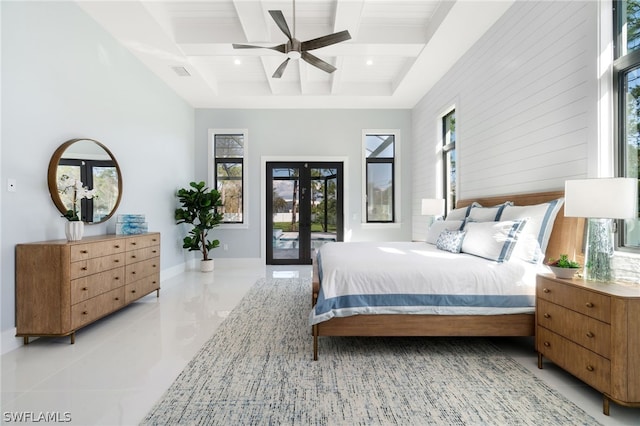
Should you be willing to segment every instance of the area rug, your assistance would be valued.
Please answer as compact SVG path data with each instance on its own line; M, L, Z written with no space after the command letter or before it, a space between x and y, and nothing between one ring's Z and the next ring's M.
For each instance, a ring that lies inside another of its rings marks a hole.
M252 288L195 357L190 362L142 422L147 425L183 424L188 425L373 425L590 425L599 423L574 404L548 386L486 339L476 338L376 338L320 337L319 361L312 361L312 337L307 323L311 297L311 284L309 279L261 279Z

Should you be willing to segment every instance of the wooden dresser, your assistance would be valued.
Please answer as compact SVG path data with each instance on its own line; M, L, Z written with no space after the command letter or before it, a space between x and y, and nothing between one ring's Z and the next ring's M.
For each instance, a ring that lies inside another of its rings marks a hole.
M138 235L108 235L96 237L85 237L82 241L68 242L64 240L16 245L16 335L24 338L24 343L28 344L30 336L70 336L73 344L75 340L75 331L117 310L154 291L159 295L160 285L160 233L149 233Z
M538 353L538 367L542 369L542 361L544 356L603 394L603 413L609 415L609 401L628 406L640 406L640 287L611 283L578 280L559 279L549 275L537 275L536 318L536 349Z

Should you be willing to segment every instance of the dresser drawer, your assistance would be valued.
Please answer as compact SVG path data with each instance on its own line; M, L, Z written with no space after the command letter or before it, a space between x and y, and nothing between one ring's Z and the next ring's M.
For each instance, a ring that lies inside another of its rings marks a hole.
M596 292L572 286L538 276L537 283L537 297L557 304L560 304L574 311L579 312L607 323L610 323L611 301L610 297Z
M72 262L70 266L70 278L74 279L94 274L123 266L125 263L125 253L116 254L97 258L89 259L85 261Z
M152 234L150 235L142 235L134 237L129 238L126 240L127 250L132 250L149 247L151 246L160 245L160 234Z
M159 277L157 274L148 276L131 284L126 285L125 290L125 303L130 303L150 293L155 290L159 289Z
M71 306L71 320L72 328L76 329L112 312L124 306L125 302L125 298L124 287L120 287L106 293Z
M125 245L124 240L117 239L113 240L92 243L80 244L75 244L70 247L70 257L72 262L110 255L125 252Z
M72 280L71 283L71 303L72 305L97 296L101 294L122 286L125 284L125 268L122 266L117 268L93 275Z
M609 360L562 337L542 327L538 326L536 329L536 345L538 352L581 380L603 393L610 393L611 373L611 365Z
M156 257L150 259L132 264L126 265L125 269L126 279L126 285L150 275L159 273L160 257Z
M160 256L160 246L149 246L151 247L142 248L134 250L128 251L126 253L126 264L130 264L138 262L152 258Z
M610 325L587 316L541 299L537 299L537 323L542 326L606 358L610 357L611 338L610 333Z

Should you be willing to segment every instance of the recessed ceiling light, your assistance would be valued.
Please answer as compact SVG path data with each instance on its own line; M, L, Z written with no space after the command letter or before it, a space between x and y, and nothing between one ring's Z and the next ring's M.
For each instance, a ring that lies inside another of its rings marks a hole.
M241 65L242 63L243 62L239 59L235 59L234 62L235 65Z
M368 59L366 62L366 65L369 66L373 65L373 61L372 59Z

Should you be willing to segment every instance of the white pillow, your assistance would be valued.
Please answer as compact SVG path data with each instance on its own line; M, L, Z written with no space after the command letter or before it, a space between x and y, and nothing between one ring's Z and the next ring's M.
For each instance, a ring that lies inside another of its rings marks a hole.
M453 221L455 220L445 221L439 220L434 222L430 227L427 234L426 242L432 244L436 244L438 238L442 231L447 230L453 231L462 229L463 221L461 220Z
M472 208L477 207L482 207L480 203L474 202L468 206L451 210L447 215L445 219L446 221L453 220L464 220L469 214Z
M489 207L478 207L476 206L471 209L467 217L468 220L476 222L496 221L501 220L501 216L503 209L507 206L512 206L514 202L508 201L503 203L495 206Z
M525 219L521 220L494 222L467 222L464 229L466 234L462 243L462 252L474 255L498 262L503 262L509 260L513 251L519 236L527 221Z
M522 232L516 251L516 255L526 261L533 263L537 263L543 260L555 219L564 202L564 198L560 198L549 202L535 205L521 206L508 206L504 208L501 216L501 220L508 220L527 219L527 223Z

